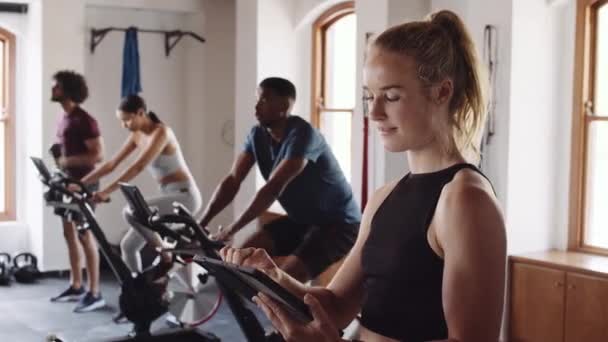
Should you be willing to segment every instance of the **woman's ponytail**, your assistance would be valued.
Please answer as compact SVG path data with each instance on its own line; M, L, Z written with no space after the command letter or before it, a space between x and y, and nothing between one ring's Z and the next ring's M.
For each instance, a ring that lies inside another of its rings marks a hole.
M154 112L150 111L148 112L147 113L148 117L155 123L162 123L162 122Z

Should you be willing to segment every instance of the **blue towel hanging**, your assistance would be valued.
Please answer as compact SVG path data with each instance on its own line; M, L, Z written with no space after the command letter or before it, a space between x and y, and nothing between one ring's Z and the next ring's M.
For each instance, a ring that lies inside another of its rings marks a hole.
M124 97L130 95L137 94L142 91L140 80L140 69L138 45L137 32L137 28L131 27L126 30L124 45L123 56L122 90L121 96Z

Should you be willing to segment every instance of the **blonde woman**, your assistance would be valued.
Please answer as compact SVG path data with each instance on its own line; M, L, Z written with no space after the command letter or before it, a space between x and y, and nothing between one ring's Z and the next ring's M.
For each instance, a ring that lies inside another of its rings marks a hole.
M392 152L406 152L410 169L406 176L379 189L365 208L358 240L328 288L307 287L288 276L275 265L262 249L223 249L222 256L227 261L259 268L303 299L310 306L315 321L301 325L274 301L261 294L254 298L287 341L341 341L337 329L344 328L360 311L362 327L359 338L364 341L426 341L489 342L498 341L502 315L505 275L506 243L504 221L490 182L475 166L481 129L484 121L484 91L474 46L461 20L451 11L439 11L424 21L407 23L390 28L377 37L369 47L364 68L364 92L372 120L379 132L386 149Z

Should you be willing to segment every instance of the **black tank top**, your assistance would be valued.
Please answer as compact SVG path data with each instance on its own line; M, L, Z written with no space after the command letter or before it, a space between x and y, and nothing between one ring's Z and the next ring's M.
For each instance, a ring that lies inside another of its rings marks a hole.
M448 334L442 303L442 285L444 262L431 248L427 239L427 232L435 211L440 194L444 186L451 181L458 171L465 168L472 169L484 176L475 166L468 164L457 164L445 169L432 173L410 174L401 179L377 210L372 220L370 233L362 251L362 261L365 295L362 307L362 324L368 329L381 335L402 341L413 342L446 339Z

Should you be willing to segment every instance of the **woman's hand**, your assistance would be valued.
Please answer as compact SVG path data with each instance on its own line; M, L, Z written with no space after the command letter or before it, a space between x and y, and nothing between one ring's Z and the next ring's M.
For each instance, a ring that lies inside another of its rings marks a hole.
M63 170L68 166L67 157L61 156L56 159L56 163L59 168L59 169Z
M226 228L222 227L224 226L219 226L217 231L218 232L209 234L209 239L215 241L223 242L227 243L231 240L235 233L230 227Z
M258 293L253 299L256 304L264 311L275 327L287 342L294 341L334 342L341 341L337 329L315 297L310 294L305 295L304 301L309 307L313 317L313 321L306 323L302 323L291 317L278 303L262 293ZM265 250L260 248L245 248L241 249L229 247L225 247L220 250L220 255L224 261L234 264L256 268L263 272L275 281L280 284L283 277L283 272Z
M301 323L293 318L275 301L263 293L259 293L253 300L265 313L275 327L287 342L333 342L342 341L334 324L329 318L326 312L316 298L310 294L305 294L304 301L309 307L314 320L308 323Z
M103 191L99 191L94 193L93 194L92 201L95 203L101 203L105 202L106 203L110 201L110 199L109 194Z
M81 192L83 190L81 186L80 186L76 184L72 183L67 186L67 190L73 193L76 192Z
M279 284L282 276L282 271L264 249L258 248L245 248L241 249L229 247L225 247L220 250L220 255L224 261L235 264L245 266L256 268L263 272L275 281Z

